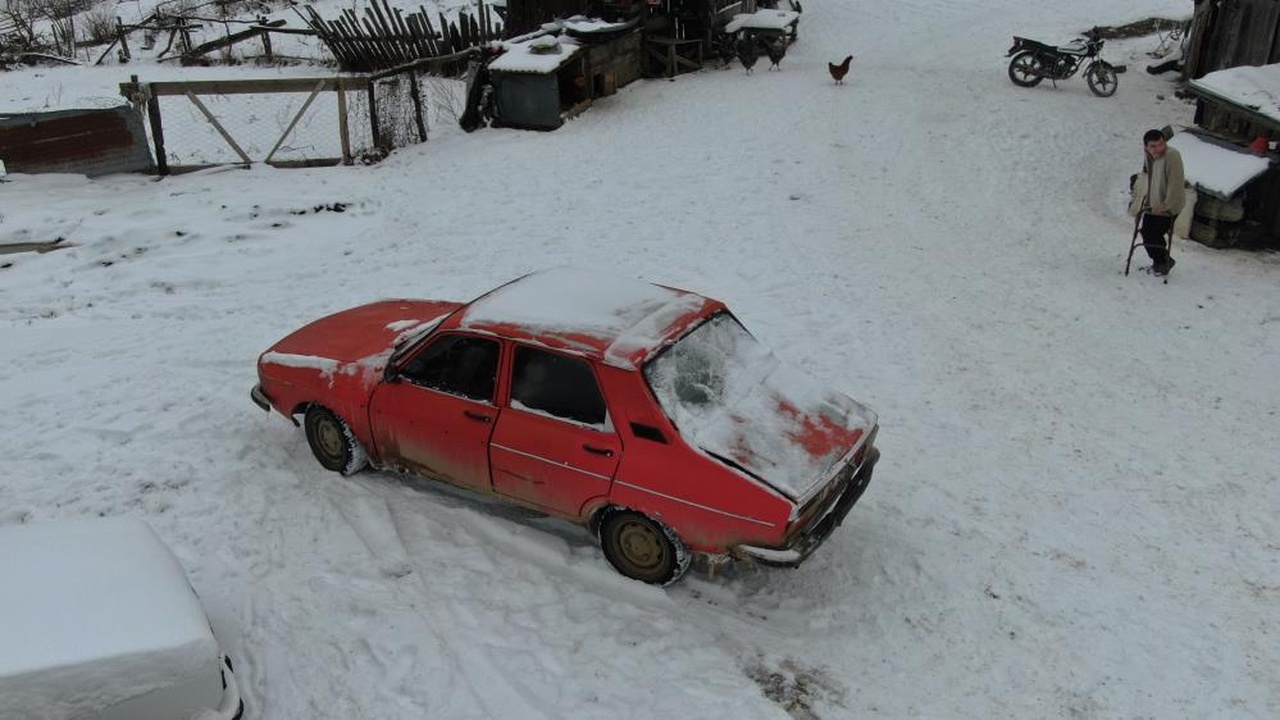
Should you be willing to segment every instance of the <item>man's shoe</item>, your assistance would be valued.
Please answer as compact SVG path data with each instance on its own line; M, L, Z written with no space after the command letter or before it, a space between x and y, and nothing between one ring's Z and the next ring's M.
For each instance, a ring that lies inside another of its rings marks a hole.
M1168 265L1161 263L1153 264L1151 271L1153 275L1159 276L1163 276L1167 275L1168 271Z
M1164 270L1163 274L1167 275L1172 269L1176 263L1176 260L1170 256Z

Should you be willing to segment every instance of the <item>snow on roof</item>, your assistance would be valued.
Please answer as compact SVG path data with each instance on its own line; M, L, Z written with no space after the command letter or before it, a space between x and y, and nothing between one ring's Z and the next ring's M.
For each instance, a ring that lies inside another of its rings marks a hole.
M1256 112L1280 124L1280 63L1262 66L1240 66L1213 72L1190 82L1191 87Z
M1208 141L1193 134L1184 132L1174 135L1169 141L1169 145L1177 149L1182 156L1187 181L1211 194L1228 199L1243 186L1267 170L1270 164L1269 160L1242 150L1237 150Z
M738 14L724 26L725 33L733 33L744 28L784 30L790 25L798 21L799 13L792 11L784 11L773 9L760 9L754 13Z
M637 280L571 268L557 268L528 275L499 288L473 302L454 322L460 327L491 331L566 348L623 367L633 367L675 334L721 303L687 291L669 288Z
M573 57L582 46L574 39L568 36L540 35L527 40L502 43L506 51L489 64L489 69L498 71L545 74L553 72Z
M583 33L597 33L625 29L630 25L626 22L610 22L597 18L591 18L583 16L575 16L562 22L561 25L567 30Z
M186 679L218 657L219 650L203 610L179 563L146 523L133 519L96 520L31 524L0 528L0 655L0 690L5 718L38 718L48 720L78 717L92 710Z

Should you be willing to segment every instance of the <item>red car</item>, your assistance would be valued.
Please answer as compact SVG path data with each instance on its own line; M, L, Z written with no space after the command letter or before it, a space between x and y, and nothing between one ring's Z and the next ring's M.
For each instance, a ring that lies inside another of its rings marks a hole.
M260 356L254 402L303 424L313 455L327 469L350 475L368 465L436 478L583 524L599 537L604 555L622 575L662 585L680 578L694 553L795 567L815 550L842 521L868 485L880 452L874 446L878 418L870 409L838 392L826 390L784 364L750 335L721 302L686 291L566 268L522 276L468 303L432 300L385 300L330 315L289 334Z

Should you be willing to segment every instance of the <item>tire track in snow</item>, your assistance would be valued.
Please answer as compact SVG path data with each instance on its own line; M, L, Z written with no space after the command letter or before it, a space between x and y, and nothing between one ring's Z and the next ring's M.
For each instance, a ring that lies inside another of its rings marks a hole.
M504 717L512 708L519 708L523 717L533 720L552 717L539 708L537 698L508 680L483 649L476 651L477 645L454 635L453 628L475 626L475 618L459 611L460 606L454 601L447 602L443 613L436 610L437 605L419 602L436 594L426 583L426 574L412 559L383 488L364 479L352 477L353 485L368 493L362 496L347 495L337 507L339 514L354 530L371 556L381 564L380 572L396 580L403 578L417 588L417 592L411 598L407 589L393 580L389 585L420 618L428 634L439 641L438 649L446 654L449 664L461 677L476 704L490 717ZM335 493L328 493L329 500L336 503Z
M660 647L656 654L687 654L705 663L709 657L731 659L715 661L720 683L726 670L739 686L763 657L784 648L783 656L802 657L805 650L788 627L771 624L766 611L743 607L738 586L719 592L714 582L689 578L673 588L660 589L624 578L611 569L585 533L568 524L545 527L505 512L507 506L496 506L496 516L461 505L448 519L410 509L404 500L425 492L357 477L357 484L379 499L365 498L375 508L351 511L349 519L388 525L366 528L366 543L385 559L379 564L396 567L405 557L423 593L442 613L429 613L429 623L453 630L437 634L448 648L484 647L484 655L458 667L468 687L485 689L494 674L504 677L503 698L485 708L519 708L523 718L533 706L546 718L565 715L557 697L578 689L594 693L593 680L578 677L575 664L593 657L583 638L547 636L581 611L597 623L602 613L617 618L620 631L640 634L643 645ZM515 587L526 578L532 583L526 594L506 588L487 602L483 593L467 605L450 597L447 584L427 584L427 577L439 578L441 583L474 584L456 573L479 574ZM423 560L439 555L441 531L452 545L444 548L455 554L446 567ZM668 690L673 696L697 699L704 690L694 686ZM622 638L604 642L634 652L635 643ZM596 674L623 671L609 661L596 667ZM452 495L450 491L427 499L435 507ZM549 619L540 607L554 608ZM468 638L456 629L476 633Z

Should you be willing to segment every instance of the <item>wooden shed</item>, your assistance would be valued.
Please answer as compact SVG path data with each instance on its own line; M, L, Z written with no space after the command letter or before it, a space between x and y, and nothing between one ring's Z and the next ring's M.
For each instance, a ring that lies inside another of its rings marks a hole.
M704 58L712 54L712 39L738 14L748 14L757 12L757 0L507 0L505 15L507 37L538 31L544 24L579 14L603 19L608 22L625 23L636 22L642 26L647 61L644 68L650 76L670 75L700 68ZM777 6L777 0L761 0L760 5Z
M1243 244L1275 244L1280 241L1280 172L1275 163L1277 155L1269 141L1280 139L1280 62L1262 66L1239 66L1213 72L1188 83L1187 90L1197 97L1196 124L1211 136L1244 150L1252 145L1252 152L1272 160L1271 168L1249 184L1239 198L1226 198L1232 205L1222 210L1228 215L1208 219L1232 222L1212 236L1192 237L1213 246L1225 246ZM1203 215L1202 208L1197 207L1197 215Z
M529 39L508 43L506 51L488 64L489 80L494 90L494 126L547 130L558 128L564 121L588 108L595 99L613 94L620 88L641 76L641 35L638 20L627 23L609 23L581 18L561 22L559 32L543 34Z
M1280 62L1280 4L1273 0L1194 0L1195 8L1188 36L1188 44L1183 65L1183 79L1194 79L1218 70L1244 65L1263 65Z

